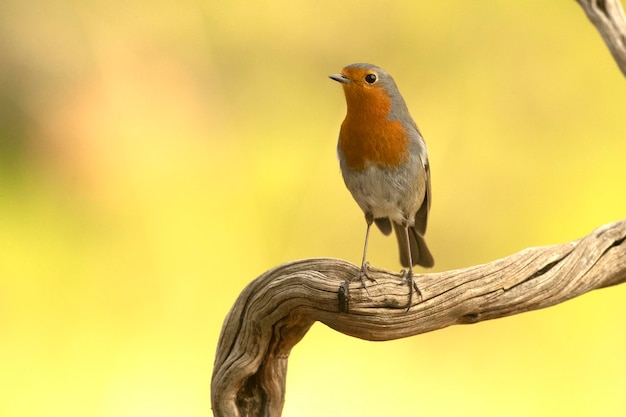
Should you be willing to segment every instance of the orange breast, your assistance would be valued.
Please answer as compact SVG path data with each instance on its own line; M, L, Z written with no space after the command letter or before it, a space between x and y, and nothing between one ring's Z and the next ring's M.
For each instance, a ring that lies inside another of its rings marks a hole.
M365 169L369 163L382 167L398 166L408 160L408 145L409 139L400 121L396 120L391 121L387 120L391 103L386 93L379 89L373 89L364 94L357 94L345 88L348 110L345 120L341 127L339 138L339 147L349 168L358 171Z

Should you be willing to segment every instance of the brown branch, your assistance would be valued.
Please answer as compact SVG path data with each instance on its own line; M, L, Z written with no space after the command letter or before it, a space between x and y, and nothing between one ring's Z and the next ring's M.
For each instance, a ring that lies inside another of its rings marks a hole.
M368 286L369 296L358 280L344 286L346 280L354 280L358 273L358 267L344 261L335 259L305 259L281 265L261 275L243 290L225 320L219 340L212 381L212 404L215 415L219 417L250 416L261 417L280 416L284 402L287 361L292 347L297 344L316 320L340 332L366 340L390 340L411 336L456 324L465 324L517 314L554 305L592 290L626 282L626 219L599 228L581 240L546 247L530 248L491 263L450 271L420 275L416 278L422 295L407 313L408 288L401 275L372 268L371 275L378 281Z
M603 39L624 76L626 76L626 19L621 5L620 0L577 0L585 12L588 18L600 33Z

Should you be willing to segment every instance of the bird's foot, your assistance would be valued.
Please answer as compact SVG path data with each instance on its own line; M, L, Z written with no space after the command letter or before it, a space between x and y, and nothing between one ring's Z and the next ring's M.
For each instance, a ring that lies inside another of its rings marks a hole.
M369 296L369 292L367 288L367 284L366 284L368 280L373 282L377 284L378 282L374 278L369 276L368 272L369 270L369 262L364 262L359 272L358 277L358 278L361 282L362 286L365 290L368 296Z
M408 312L412 305L413 296L414 292L421 298L422 294L416 283L414 274L412 270L407 271L403 270L401 272L403 277L405 278L405 282L409 283L409 297L408 306L406 311Z

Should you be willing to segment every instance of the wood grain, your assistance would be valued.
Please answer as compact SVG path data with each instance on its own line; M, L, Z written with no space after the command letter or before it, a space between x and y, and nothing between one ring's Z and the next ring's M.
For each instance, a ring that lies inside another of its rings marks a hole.
M576 0L585 12L589 20L596 28L602 37L617 64L624 76L626 76L626 18L620 0Z
M423 296L414 298L414 305L406 312L409 288L400 274L371 268L371 275L378 282L369 284L366 292L357 279L358 267L343 260L324 258L299 260L275 267L252 281L242 292L225 319L218 345L211 387L214 415L220 417L251 416L280 416L284 404L287 363L291 348L300 341L314 322L319 321L344 334L362 339L382 341L412 336L456 324L469 324L551 306L593 290L626 282L626 219L599 228L582 239L553 246L530 248L493 262L456 270L419 275L415 278Z

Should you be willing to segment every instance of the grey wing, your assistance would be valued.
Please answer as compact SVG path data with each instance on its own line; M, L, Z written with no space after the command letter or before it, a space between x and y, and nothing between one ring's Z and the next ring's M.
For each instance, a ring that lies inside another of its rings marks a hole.
M429 162L426 156L424 163L425 182L426 186L425 192L424 199L422 203L415 216L415 228L420 235L423 236L425 235L426 231L428 216L431 204L431 186L430 171Z
M415 218L415 228L419 235L424 236L426 231L428 216L431 204L432 193L431 192L431 178L430 169L426 144L416 124L413 119L410 119L415 130L416 135L412 136L414 146L416 146L417 154L419 155L418 162L422 165L425 178L425 189L424 198L420 207L416 213Z

